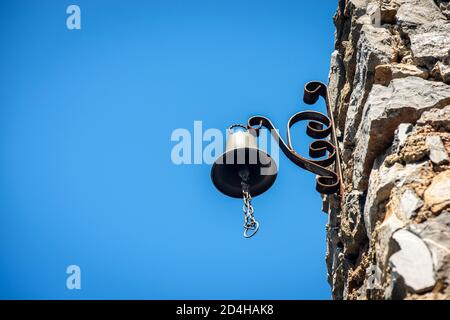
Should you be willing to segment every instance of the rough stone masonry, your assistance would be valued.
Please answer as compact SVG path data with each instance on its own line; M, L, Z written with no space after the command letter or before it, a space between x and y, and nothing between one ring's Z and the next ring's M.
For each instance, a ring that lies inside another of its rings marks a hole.
M450 299L450 50L450 0L340 0L334 20L336 27L335 49L332 55L329 79L330 98L335 119L343 165L344 197L340 200L333 196L324 198L325 209L330 213L327 228L327 257L328 277L334 299Z

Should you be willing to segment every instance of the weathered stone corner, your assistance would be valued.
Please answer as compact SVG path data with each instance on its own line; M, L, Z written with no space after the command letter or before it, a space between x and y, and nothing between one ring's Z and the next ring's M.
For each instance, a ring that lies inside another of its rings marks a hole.
M334 20L336 27L335 50L332 55L329 79L330 100L336 121L340 150L343 160L344 197L339 207L339 200L329 196L329 222L327 228L327 257L328 277L334 299L450 299L450 33L450 0L340 0Z

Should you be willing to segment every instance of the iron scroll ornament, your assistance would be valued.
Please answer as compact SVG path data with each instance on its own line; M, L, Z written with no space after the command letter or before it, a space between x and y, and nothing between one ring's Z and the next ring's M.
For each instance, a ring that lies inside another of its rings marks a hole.
M262 126L269 130L282 151L293 163L300 167L316 174L316 190L321 193L326 194L342 193L343 189L341 185L342 178L340 157L337 151L337 140L333 118L332 109L331 111L327 85L320 82L314 81L306 84L304 88L304 95L303 100L306 104L311 105L315 104L321 96L325 100L328 116L316 111L304 111L294 114L289 120L287 124L287 138L286 143L281 137L272 122L267 118L263 116L254 116L248 119L248 129L254 129L258 135ZM298 154L292 146L290 132L291 127L299 121L308 121L306 132L311 138L316 139L309 145L309 156L313 159L307 159ZM334 170L329 168L334 164ZM327 158L318 159L325 156Z

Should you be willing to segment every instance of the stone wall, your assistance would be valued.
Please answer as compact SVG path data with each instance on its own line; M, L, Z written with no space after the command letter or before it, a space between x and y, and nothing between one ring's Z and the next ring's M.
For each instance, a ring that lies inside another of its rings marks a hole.
M449 162L450 138L450 0L339 0L337 12L334 18L336 29L335 50L332 55L329 79L330 98L335 118L342 157L345 192L343 199L328 197L325 202L330 206L327 230L327 257L328 277L334 299L450 299L450 167Z

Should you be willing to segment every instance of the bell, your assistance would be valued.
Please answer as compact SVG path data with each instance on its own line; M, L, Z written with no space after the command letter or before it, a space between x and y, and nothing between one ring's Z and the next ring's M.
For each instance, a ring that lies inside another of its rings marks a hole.
M277 171L277 167L275 161L265 152L257 147L256 130L247 128L241 125L234 125L227 130L227 139L226 150L215 162L212 167L211 176L213 183L218 190L231 197L242 198L244 187L253 196L260 195L270 188L276 179ZM242 130L235 130L238 128Z

